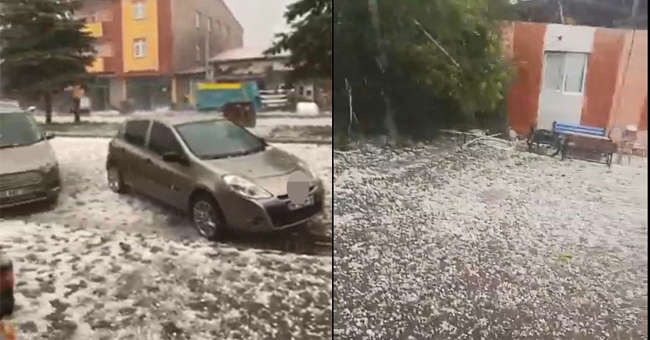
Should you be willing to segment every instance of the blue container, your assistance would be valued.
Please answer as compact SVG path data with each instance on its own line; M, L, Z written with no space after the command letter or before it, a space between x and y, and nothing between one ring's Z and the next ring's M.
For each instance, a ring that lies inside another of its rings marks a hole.
M198 83L195 94L196 109L199 111L223 111L224 107L230 104L249 104L253 108L254 112L261 110L262 104L258 88L256 82L245 82L241 83Z

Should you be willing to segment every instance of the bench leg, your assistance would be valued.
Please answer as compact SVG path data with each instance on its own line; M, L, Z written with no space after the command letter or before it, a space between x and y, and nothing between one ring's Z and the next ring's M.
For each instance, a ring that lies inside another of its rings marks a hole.
M606 163L609 169L610 167L611 169L613 158L613 153L611 153L606 156L606 161L607 161Z

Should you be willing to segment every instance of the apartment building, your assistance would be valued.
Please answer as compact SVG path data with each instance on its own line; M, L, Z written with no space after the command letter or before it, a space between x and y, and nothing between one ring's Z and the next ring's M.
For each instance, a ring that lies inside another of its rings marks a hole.
M86 30L97 39L96 45L97 57L89 71L98 75L97 80L88 85L89 95L94 109L98 110L122 106L127 100L132 103L135 109L146 110L169 106L180 101L177 83L179 77L205 69L210 57L231 49L243 46L243 28L222 0L87 0L77 15L87 21Z

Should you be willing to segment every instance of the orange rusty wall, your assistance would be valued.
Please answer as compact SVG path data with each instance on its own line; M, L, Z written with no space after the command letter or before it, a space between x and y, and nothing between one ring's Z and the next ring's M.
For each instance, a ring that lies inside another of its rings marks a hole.
M617 86L609 121L609 128L614 129L619 129L631 124L638 125L647 97L647 31L635 31L627 30L625 37L625 41L618 72Z
M513 42L512 46L513 52L512 60L513 72L513 82L510 87L507 100L508 114L511 128L518 133L524 134L530 132L530 127L536 123L540 89L541 89L544 51L544 40L546 29L546 24L516 22L514 26Z
M610 114L612 108L620 60L624 45L626 31L613 29L596 28L593 44L593 49L588 61L586 76L585 93L585 100L582 111L581 120L582 125L607 128Z

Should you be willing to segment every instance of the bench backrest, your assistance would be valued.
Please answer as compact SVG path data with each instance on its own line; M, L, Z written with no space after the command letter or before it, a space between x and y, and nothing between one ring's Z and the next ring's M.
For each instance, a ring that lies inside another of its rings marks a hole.
M579 134L597 136L605 136L605 128L592 127L577 125L566 124L556 123L554 128L554 132L561 134Z

